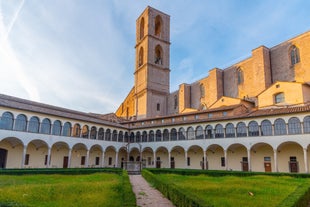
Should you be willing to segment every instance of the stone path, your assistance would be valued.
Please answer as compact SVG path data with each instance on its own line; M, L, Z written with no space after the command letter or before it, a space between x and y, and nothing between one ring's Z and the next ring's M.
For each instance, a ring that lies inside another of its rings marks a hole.
M137 206L142 207L174 207L174 206L171 202L171 201L166 198L157 190L150 186L144 178L140 175L129 175L130 180L133 190L134 194L135 192L137 202Z

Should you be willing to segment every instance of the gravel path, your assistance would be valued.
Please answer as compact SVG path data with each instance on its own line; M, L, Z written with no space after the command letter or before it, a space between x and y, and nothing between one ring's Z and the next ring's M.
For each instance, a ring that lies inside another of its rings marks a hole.
M135 192L137 202L137 206L142 207L174 207L174 206L171 202L171 201L166 198L157 190L150 186L144 178L140 175L129 175L130 180L133 190L134 194Z

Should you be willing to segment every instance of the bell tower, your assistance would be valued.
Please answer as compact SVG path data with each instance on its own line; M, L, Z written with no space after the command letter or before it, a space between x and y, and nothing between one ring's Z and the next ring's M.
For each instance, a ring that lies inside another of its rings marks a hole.
M167 98L169 94L170 68L170 16L162 12L148 6L136 21L136 44L135 48L136 52L136 59L134 77L135 75L135 87L134 85L135 94L136 118L138 119L167 115Z

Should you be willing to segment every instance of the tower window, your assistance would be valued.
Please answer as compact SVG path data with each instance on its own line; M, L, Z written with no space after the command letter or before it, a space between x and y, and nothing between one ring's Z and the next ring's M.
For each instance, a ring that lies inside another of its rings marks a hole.
M140 24L140 41L144 36L144 18L142 18Z
M284 93L277 93L279 94L275 94L274 98L275 104L282 103L286 100L285 99Z
M155 64L159 64L162 65L162 49L160 45L157 45L155 49Z
M157 103L157 111L160 111L160 105L161 104Z
M293 66L299 62L300 62L299 51L299 49L295 46L293 46L290 51L291 65Z
M243 77L243 72L240 67L239 69L238 67L237 72L237 77L238 85L242 84L244 80Z
M178 106L178 98L176 94L174 97L174 108L175 110Z
M143 65L143 58L144 54L143 47L141 47L139 52L138 65L139 67Z
M204 98L205 96L205 89L203 84L200 85L200 90L201 98Z
M160 15L156 16L155 21L155 35L158 36L161 34L162 20L160 16L158 16Z

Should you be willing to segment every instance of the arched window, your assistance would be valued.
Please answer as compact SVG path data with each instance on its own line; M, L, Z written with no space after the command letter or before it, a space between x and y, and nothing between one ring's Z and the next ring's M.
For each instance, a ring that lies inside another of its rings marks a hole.
M135 141L135 136L133 132L131 132L129 139L130 139L130 143L134 143Z
M13 119L13 114L9 112L4 112L2 115L0 122L0 129L4 129L11 130L13 129L13 123L14 117Z
M213 138L214 137L213 134L213 127L210 125L209 124L206 128L206 138Z
M117 139L117 131L115 130L113 130L112 141L115 141L116 143Z
M200 87L200 97L203 98L205 97L205 88L203 84L201 84Z
M93 127L91 127L90 135L90 139L96 139L97 133L97 129L94 125Z
M145 131L143 131L142 136L142 142L147 142L147 132Z
M162 141L161 138L161 132L162 131L158 130L156 132L156 141Z
M249 124L248 128L249 134L249 136L259 136L259 126L257 122L255 121L251 121Z
M72 134L73 137L80 137L81 129L81 128L80 124L76 123L75 125L74 123Z
M27 117L25 115L21 114L19 114L16 119L15 122L15 124L14 129L18 131L26 131L27 125Z
M41 124L40 133L46 134L50 134L51 128L51 121L47 118L43 119L43 120Z
M149 133L149 142L154 142L154 132L152 129Z
M236 128L237 133L237 137L246 137L247 135L247 130L246 126L244 122L239 122L237 125L237 130Z
M296 63L300 62L299 50L295 45L291 47L290 52L291 64L293 67Z
M276 119L274 123L274 127L275 133L273 134L278 135L283 135L287 134L286 125L285 121L282 119Z
M89 138L89 127L86 125L84 125L82 129L82 137L85 138Z
M118 135L118 142L123 142L123 132L121 130Z
M139 67L143 65L144 63L143 58L144 60L144 51L142 46L139 51L139 57L138 62L139 60L138 65Z
M243 84L244 80L243 70L240 68L238 68L237 71L237 77L238 85Z
M215 127L215 138L224 138L224 129L222 125L221 124L217 124Z
M100 140L104 140L104 129L103 128L99 128L98 135L98 139Z
M226 136L228 138L235 137L235 128L233 124L232 123L228 123L225 128Z
M179 130L178 135L179 133L179 140L185 140L186 138L185 139L186 136L185 129L181 127Z
M274 95L274 103L276 104L285 102L285 97L283 92L279 93L278 93Z
M160 45L157 45L155 48L155 64L158 64L162 65L163 63L163 58L162 49Z
M270 121L268 120L263 120L261 123L261 136L272 136L272 125Z
M177 109L178 105L178 96L176 94L174 97L174 109Z
M52 134L55 135L61 135L61 122L59 120L55 120L53 123Z
M144 36L144 27L145 23L144 22L144 18L141 18L140 25L140 41Z
M291 134L301 134L301 124L299 119L295 117L293 117L289 119L288 122L288 133Z
M177 139L177 131L174 127L172 130L171 128L171 141L176 141Z
M105 141L111 141L111 130L109 129L107 129L105 135Z
M162 20L160 16L158 16L160 15L156 16L155 21L155 34L156 36L160 36L160 35L162 31Z
M188 127L187 132L187 139L190 140L196 139L195 138L195 133L193 128L192 127Z
M70 136L71 134L71 124L68 122L66 122L63 127L62 136Z
M29 122L28 132L38 133L39 131L39 118L35 116L31 117L31 118Z
M203 128L200 126L199 125L196 129L196 139L203 139L204 137L204 135Z
M163 134L163 141L169 141L169 133L168 129L164 129Z
M141 135L139 131L136 133L136 142L141 142Z
M125 132L124 138L124 142L128 143L126 142L128 142L128 138L129 138L128 132Z
M304 133L310 133L310 116L306 116L303 121L303 127Z

